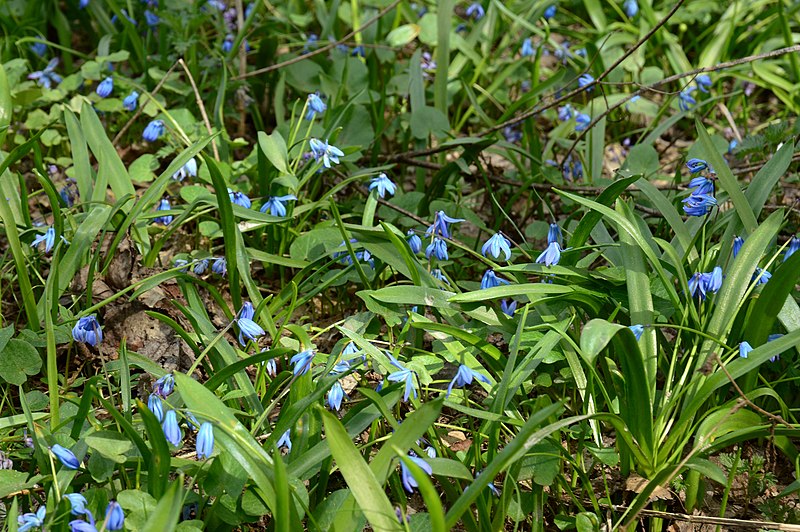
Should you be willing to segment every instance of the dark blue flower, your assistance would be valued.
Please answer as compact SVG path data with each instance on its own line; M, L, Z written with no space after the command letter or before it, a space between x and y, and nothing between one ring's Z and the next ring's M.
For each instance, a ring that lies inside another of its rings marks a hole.
M756 271L754 272L752 280L759 284L766 284L771 278L772 274L766 270L760 268L756 268Z
M187 177L197 177L197 163L194 157L193 157L172 175L172 179L179 181L183 181Z
M124 98L122 104L125 109L129 111L133 111L136 110L138 102L139 94L136 90L132 90L130 94Z
M508 316L513 317L517 307L517 301L509 299L503 299L500 304L502 312Z
M227 34L225 37L223 42L221 46L221 50L226 54L230 52L232 49L234 40L234 36L231 34Z
M55 444L49 450L57 457L64 467L74 470L80 468L80 462L71 450L67 449L59 444Z
M293 374L296 376L300 376L306 374L311 367L314 356L314 351L309 349L299 352L290 359L290 363L293 364Z
M59 190L59 195L64 205L69 208L73 206L78 198L78 193L75 184L75 180L70 178L71 179L67 179L66 185Z
M225 276L227 271L227 265L225 257L219 257L214 260L212 267L212 272L216 274L221 276Z
M409 397L413 394L413 398L417 398L417 390L415 385L414 372L411 370L401 365L400 362L387 352L387 356L389 357L391 364L398 368L398 371L391 373L387 376L387 380L394 382L401 382L405 383L405 388L403 401L407 402Z
M534 55L534 51L531 38L527 38L523 41L520 52L522 57L528 57Z
M746 341L744 341L740 343L739 348L739 354L741 358L748 358L749 353L753 350L753 347Z
M715 192L714 180L704 177L700 176L692 179L689 184L689 187L693 187L695 189L690 193L693 195L706 195L713 196Z
M238 191L234 191L228 187L229 196L231 203L235 204L247 209L251 207L252 203L250 199L244 194Z
M548 231L548 244L555 242L561 244L562 237L562 233L559 225L555 223L550 223Z
M71 331L74 341L79 342L86 343L93 346L97 346L103 339L102 329L95 315L91 315L80 318Z
M592 120L591 116L587 114L583 113L579 113L575 118L576 120L576 124L575 131L580 132L584 131L588 127Z
M96 89L96 94L102 98L105 98L111 94L113 90L113 78L110 76L108 76L99 83Z
M566 121L572 118L574 112L572 106L569 104L565 104L564 106L558 107L558 119L562 121Z
M449 396L453 387L465 387L472 384L473 380L477 380L488 384L491 381L484 375L474 371L464 364L461 364L458 369L456 375L450 383L447 390L447 396Z
M694 107L698 103L692 95L692 92L698 89L694 86L688 86L679 93L679 106L680 110L685 112L689 110Z
M67 499L70 505L71 509L70 511L72 515L84 515L86 512L86 506L88 503L83 495L78 493L71 493L63 496L64 499Z
M327 108L327 106L318 93L309 93L307 100L307 113L305 117L306 120L312 120L317 113L322 114Z
M43 43L39 42L35 42L30 45L30 50L38 56L42 58L47 51L47 46Z
M496 287L505 284L507 285L511 283L504 279L497 277L495 273L492 269L488 269L484 274L481 281L481 289L486 289Z
M723 280L723 276L721 267L716 266L707 274L706 281L706 291L712 293L716 293L721 287Z
M482 254L487 258L489 254L496 259L500 259L500 255L502 252L507 262L511 257L510 240L504 236L501 232L496 233L485 242L481 249Z
M376 190L379 197L383 199L387 193L390 195L394 195L396 191L396 186L388 177L385 173L381 173L370 180L369 191Z
M633 325L629 326L629 328L633 333L637 341L640 340L643 334L644 330L644 326L639 324L635 324L637 325Z
M144 15L147 25L151 28L149 29L153 29L158 25L160 21L159 17L148 9L144 10Z
M345 395L343 388L338 379L329 390L327 394L327 403L332 410L340 411L342 402Z
M706 195L699 195L693 194L681 201L684 203L683 208L686 214L690 216L703 216L709 212L717 203L716 199L712 196Z
M156 381L153 386L153 393L154 393L163 398L167 397L171 394L174 389L175 384L174 377L171 373L167 373Z
M401 479L405 490L410 493L413 493L418 486L417 482L413 477L409 469L406 465L404 461L401 461ZM409 458L418 466L429 475L432 475L432 467L420 457L409 455Z
M418 254L421 250L422 246L422 242L420 237L412 230L408 230L407 235L407 242L411 250L414 254Z
M119 503L112 499L109 503L106 509L105 524L106 530L113 531L122 530L124 525L124 518L125 518L123 510Z
M709 169L710 167L706 161L701 159L695 158L690 158L685 164L689 170L692 174L700 172L705 169Z
M578 82L579 88L586 88L587 92L591 91L593 87L589 86L596 80L589 73L584 73L578 78Z
M800 239L796 236L791 239L789 244L784 253L783 262L784 262L800 249Z
M699 74L695 79L697 86L701 92L709 93L709 89L712 85L712 81L709 75L705 74Z
M152 120L148 124L144 130L142 135L143 139L149 142L154 142L164 134L165 130L164 122L161 120Z
M149 396L147 405L149 410L153 413L159 422L162 422L164 417L163 410L163 406L161 398L156 394L150 394Z
M200 426L197 436L196 445L196 457L202 460L210 457L213 452L214 444L214 439L213 426L208 422L203 422Z
M290 453L292 448L292 443L290 437L290 429L287 429L283 435L279 439L276 444L277 447L285 446Z
M732 247L733 255L734 259L737 256L741 249L744 243L744 239L740 236L736 236L733 241Z
M46 514L46 507L43 505L39 507L36 513L26 513L18 517L18 532L25 532L34 528L43 527Z
M165 415L162 424L162 429L167 441L174 446L179 446L183 436L177 421L177 416L175 410L169 410Z
M433 224L426 230L426 235L430 235L439 236L445 238L450 238L449 224L454 223L459 223L465 221L464 219L458 219L450 217L440 210L435 213Z
M313 138L309 143L312 153L312 154L317 161L322 160L324 168L331 168L332 164L339 164L339 157L343 157L344 153L336 147L327 143L329 142Z
M550 242L544 252L542 252L536 260L537 263L544 264L548 267L553 265L557 265L560 260L561 252L561 248L558 242Z
M552 4L546 8L544 12L544 16L545 20L548 20L552 18L556 15L557 8L556 4Z
M287 211L285 203L289 201L298 199L294 195L290 194L287 195L270 197L262 206L260 212L280 217L286 217Z
M168 225L173 221L173 215L163 215L153 219L153 223L157 224ZM156 211L167 211L171 210L171 206L169 200L164 198L160 200L159 204L156 209Z
M479 20L485 16L485 11L482 5L478 2L473 2L466 10L466 15L469 17L473 17L476 21Z
M623 8L627 16L631 18L635 17L639 10L639 6L637 0L626 0L623 4Z
M62 77L54 72L55 67L59 64L59 59L54 57L42 71L36 71L28 75L28 79L32 80L36 80L39 85L49 90L54 85L58 84L62 81Z
M432 254L439 260L445 261L449 259L447 244L445 240L438 238L434 238L430 244L426 247L425 254L426 258L430 259Z
M45 245L45 250L44 250L46 254L51 252L54 246L55 242L55 229L52 227L48 227L44 234L39 235L31 242L31 247L36 248L42 243L46 244Z

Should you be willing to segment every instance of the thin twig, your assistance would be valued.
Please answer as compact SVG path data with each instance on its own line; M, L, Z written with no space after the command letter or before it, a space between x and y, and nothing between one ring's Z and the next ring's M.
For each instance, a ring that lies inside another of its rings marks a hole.
M114 138L112 142L115 147L117 147L118 142L127 131L133 123L141 114L145 106L143 101L134 114L117 134ZM163 85L178 65L178 62L175 62L157 84L154 90L147 95L153 100L155 96L160 90Z
M401 0L395 0L387 6L372 18L340 39L316 50L270 66L259 69L234 77L233 80L239 80L273 71L296 63L326 52L346 42L355 35L370 26L399 4Z
M208 133L211 137L213 133L211 124L205 109L197 87L188 67L181 57L178 62L184 70L189 80L195 95L196 101ZM212 149L216 160L219 161L220 159L216 143L216 141L212 138Z

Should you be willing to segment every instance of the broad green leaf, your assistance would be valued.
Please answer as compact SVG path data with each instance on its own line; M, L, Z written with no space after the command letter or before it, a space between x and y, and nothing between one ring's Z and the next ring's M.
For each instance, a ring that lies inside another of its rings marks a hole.
M258 140L259 146L270 162L277 170L283 174L292 174L289 168L287 147L285 141L279 132L275 131L269 136L264 132L258 132Z
M36 349L27 342L17 339L10 339L0 354L0 377L7 382L16 385L21 385L27 380L28 376L32 376L38 374L42 366L42 358Z
M13 104L8 80L5 69L1 64L0 66L0 146L4 145L5 138L10 124L13 111Z
M386 38L389 45L393 47L402 47L414 40L419 35L421 28L416 24L404 24L390 31Z
M181 471L177 477L170 485L166 493L159 501L151 516L143 528L143 530L147 530L169 532L173 532L176 528L180 520L184 500L183 489L183 474Z

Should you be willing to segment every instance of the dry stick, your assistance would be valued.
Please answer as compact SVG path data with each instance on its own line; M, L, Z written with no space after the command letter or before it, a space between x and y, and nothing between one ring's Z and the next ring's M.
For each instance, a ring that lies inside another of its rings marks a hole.
M673 75L645 86L624 98L610 107L591 121L587 126L585 130L580 133L571 146L566 156L569 156L575 148L579 141L583 139L587 132L595 125L606 116L632 99L640 95L644 92L653 90L663 85L688 77L696 76L702 73L713 72L756 61L776 57L783 55L800 51L800 45L795 45L783 48L760 54L753 55L738 59L722 63L709 67L703 67L690 71Z
M800 532L800 525L788 525L774 522L764 521L743 520L739 519L697 515L691 515L672 512L666 512L648 509L644 509L639 512L643 516L658 517L669 520L682 521L692 523L714 525L725 525L738 528L767 529L791 532ZM615 511L626 511L629 507L622 505L611 505L600 503L599 506L603 508L609 508Z
M184 70L189 80L196 98L196 103L198 106L209 136L213 135L211 124L205 109L204 104L199 94L199 92L194 80L182 57L178 61ZM217 148L216 141L212 138L212 149L216 160L220 161L219 153Z
M112 142L115 148L121 138L134 122L141 114L144 108L144 104L142 104L114 138ZM153 91L148 96L154 100L154 96L158 93L165 82L178 65L176 61L158 83Z
M372 18L337 41L329 44L319 49L273 65L242 74L233 78L233 80L239 80L276 70L299 62L332 49L342 44L347 41L355 35L370 26L399 4L401 0L395 0L387 6Z

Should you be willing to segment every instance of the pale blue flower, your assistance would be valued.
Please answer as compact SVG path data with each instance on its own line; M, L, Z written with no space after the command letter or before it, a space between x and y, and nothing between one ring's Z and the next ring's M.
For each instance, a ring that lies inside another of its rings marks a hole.
M67 449L59 444L55 444L49 450L57 457L65 468L75 470L80 467L80 462L71 450Z
M175 386L175 382L174 377L171 373L167 373L156 381L153 386L153 393L163 398L168 397L173 391Z
M590 115L584 113L580 113L575 117L576 123L575 131L580 132L584 131L588 127L592 120Z
M187 177L196 177L198 168L197 163L194 157L193 157L172 175L172 179L178 181L182 181Z
M29 46L30 50L38 56L42 58L47 51L47 46L43 43L39 42L35 42Z
M236 319L240 332L238 338L239 342L242 346L246 345L249 340L257 341L258 337L265 335L265 331L254 321L250 318L240 316L240 317Z
M596 80L588 73L583 73L578 79L579 88L586 88L586 91L589 92L592 90L593 86L589 86Z
M749 353L753 350L753 347L746 341L744 341L740 343L739 348L739 354L741 358L748 358Z
M735 258L737 256L741 249L744 243L744 239L740 236L735 236L732 246L733 257Z
M434 278L447 284L448 285L450 285L450 283L441 270L437 268L430 271L431 274Z
M396 186L388 177L385 173L380 173L377 177L371 178L369 186L369 191L376 190L379 197L383 199L387 193L393 196L396 191Z
M633 333L638 342L641 338L643 334L644 330L644 326L639 324L635 324L637 325L633 325L629 326L629 328Z
M623 6L624 11L629 18L632 18L636 16L639 10L639 6L637 0L625 0Z
M327 403L332 410L340 411L342 402L345 395L343 388L338 379L329 390L327 394Z
M154 142L164 134L165 130L164 122L160 120L152 120L148 124L144 130L142 135L143 139L149 142Z
M496 287L505 284L507 285L511 283L504 279L498 277L492 269L488 269L484 274L481 281L481 289L486 289Z
M386 353L390 360L391 364L398 368L398 371L391 373L387 376L387 379L392 382L401 382L405 383L405 388L403 401L407 402L409 397L413 394L413 398L417 398L417 393L413 371L401 365L400 362L387 352Z
M555 242L561 244L562 237L562 233L559 225L555 223L550 223L548 231L548 244Z
M163 422L163 406L161 398L156 394L150 394L149 396L147 405L149 410L153 413L159 422Z
M417 482L406 465L405 462L401 461L401 478L404 489L409 493L413 493L418 486ZM429 475L432 475L432 467L426 462L423 459L416 456L409 455L409 458L418 466Z
M52 227L48 227L44 234L39 235L35 237L31 244L31 247L35 248L40 246L41 242L45 244L45 253L48 254L52 251L55 243L55 229Z
M565 104L564 106L558 107L558 119L562 121L566 121L572 118L574 111L570 104Z
M753 275L753 280L757 282L757 284L766 284L771 278L772 274L766 270L760 268L756 268L756 270Z
M560 260L561 252L561 248L558 242L550 242L544 252L542 252L536 260L537 263L544 264L548 267L553 265L557 265Z
M86 507L88 503L86 499L82 494L76 493L70 493L63 496L64 499L67 499L70 504L71 509L70 511L72 515L84 515L86 512Z
M18 532L26 532L34 528L38 528L43 526L46 515L46 507L43 505L39 507L36 513L26 513L18 517Z
M193 272L197 275L202 275L207 270L209 261L206 257L197 261L193 268Z
M689 170L692 174L700 172L706 169L710 169L710 167L706 161L701 159L695 158L690 158L685 164Z
M173 221L173 215L163 215L153 219L153 223L157 224L168 225ZM160 200L159 204L156 209L156 211L167 211L171 210L171 206L169 200L165 198Z
M447 390L447 396L449 397L454 386L459 387L465 387L472 384L473 380L477 380L488 384L491 381L484 375L474 371L464 364L461 364L458 369L456 375L450 383Z
M696 99L692 96L692 92L698 89L694 86L688 86L679 93L679 106L680 110L685 112L688 111L696 105L697 103Z
M545 20L548 20L552 18L556 15L557 8L556 4L552 4L546 8L544 12L544 16Z
M717 203L716 199L712 196L706 195L699 195L693 194L681 201L683 204L683 209L688 216L705 216Z
M513 317L517 307L517 301L507 299L503 299L500 304L502 312L508 316Z
M510 240L504 236L501 232L496 233L486 241L482 247L481 252L486 258L490 255L496 259L500 258L501 253L505 256L505 260L508 261L511 257Z
M159 24L160 20L158 16L149 10L147 8L144 12L144 16L147 24L152 31L155 27Z
M437 237L432 240L432 241L426 248L425 254L426 258L430 259L431 255L434 255L438 260L445 261L449 259L447 244L444 240Z
M275 358L271 358L265 362L265 371L269 376L274 378L277 374L277 364Z
M96 94L102 98L105 98L111 94L113 90L113 79L110 75L98 84L96 90Z
M292 449L292 443L290 437L290 429L287 429L277 442L276 445L279 449L281 446L285 446L290 453Z
M216 274L221 276L225 276L227 272L227 265L225 257L219 257L214 259L214 261L212 264L212 272Z
M784 262L800 249L800 238L793 236L790 242L784 253L783 262Z
M451 218L442 211L435 212L433 224L426 230L426 235L430 235L439 236L445 238L450 238L449 224L454 223L459 223L465 221L464 219Z
M301 376L307 373L311 367L314 356L314 351L309 349L298 353L291 358L290 362L293 366L293 373L295 377Z
M213 452L214 444L214 439L213 426L208 422L204 422L200 426L197 436L196 443L196 455L198 459L205 459L210 457Z
M296 200L297 197L291 194L271 197L261 206L260 212L279 217L286 217L287 211L285 203L292 200Z
M709 93L709 89L712 85L712 80L708 74L699 74L695 79L696 84L700 91L705 93Z
M130 94L124 98L122 104L124 108L128 111L135 111L137 107L138 103L139 94L136 90L132 90Z
M482 5L478 2L473 2L466 10L467 17L472 17L475 21L479 20L485 16L485 11Z
M411 250L415 255L421 252L422 246L422 242L420 237L412 230L408 230L407 235L407 242Z
M244 208L249 209L252 204L251 200L244 194L238 191L233 191L232 189L228 188L229 197L232 204L238 205Z
M327 141L322 141L313 137L309 142L312 154L317 161L322 160L324 168L331 168L332 164L339 164L339 157L343 157L344 153L339 149L333 145L329 145Z
M167 441L174 446L179 446L183 436L177 421L177 416L175 410L169 410L165 415L162 424L162 429Z
M90 522L78 519L69 522L70 532L98 532L93 520Z
M54 72L55 67L59 64L59 59L54 57L42 71L36 71L28 75L28 79L37 81L37 84L49 90L54 85L58 84L62 81L62 77Z
M534 50L532 44L532 38L525 38L522 44L520 53L522 57L528 57L534 55Z
M108 504L106 509L105 526L106 530L113 531L122 530L124 526L124 520L125 518L123 510L119 503L112 499Z
M318 93L309 93L307 100L307 113L305 117L306 120L313 120L317 113L322 114L327 108L327 106Z

